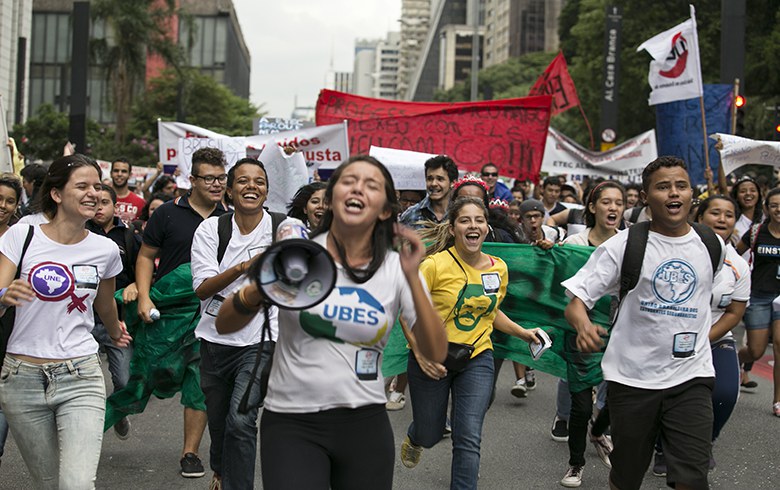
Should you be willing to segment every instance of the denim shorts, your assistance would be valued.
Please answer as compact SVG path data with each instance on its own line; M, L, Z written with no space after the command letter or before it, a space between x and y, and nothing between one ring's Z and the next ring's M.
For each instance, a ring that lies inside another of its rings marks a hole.
M769 293L755 293L750 295L750 301L744 315L745 328L748 330L759 330L771 328L771 323L780 319L780 310L774 311L772 304L777 295Z

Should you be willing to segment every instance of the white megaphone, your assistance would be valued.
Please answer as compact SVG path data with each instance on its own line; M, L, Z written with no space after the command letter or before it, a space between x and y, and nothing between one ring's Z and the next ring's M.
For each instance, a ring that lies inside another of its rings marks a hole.
M316 305L325 299L336 285L336 265L327 250L315 242L308 239L308 233L303 223L296 218L286 218L278 227L275 243L266 250L260 258L255 278L262 293L269 302L281 308L293 310L305 309Z

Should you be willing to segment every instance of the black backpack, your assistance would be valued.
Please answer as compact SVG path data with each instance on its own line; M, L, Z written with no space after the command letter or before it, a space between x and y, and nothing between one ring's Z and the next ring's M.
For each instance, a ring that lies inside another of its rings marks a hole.
M218 264L221 263L232 235L232 224L231 219L234 213L232 212L228 212L218 217L218 239L217 260ZM264 210L271 216L272 222L272 241L276 242L276 234L279 224L288 217L285 214Z
M641 273L651 222L645 221L631 226L628 230L628 237L621 268L619 301L621 302L627 293L636 287ZM725 250L717 236L708 226L697 223L690 224L697 233L707 249L711 261L713 276L718 272L724 260Z
M0 367L3 364L8 342L14 326L15 318L15 307L11 306L6 309L0 320ZM22 264L24 257L34 235L34 226L29 226L29 229L25 239L19 260L19 262L14 280L19 279L20 277Z

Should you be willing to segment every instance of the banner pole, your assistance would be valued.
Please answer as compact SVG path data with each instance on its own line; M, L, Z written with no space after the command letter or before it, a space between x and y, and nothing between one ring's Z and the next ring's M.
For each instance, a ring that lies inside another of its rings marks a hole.
M595 150L593 133L591 127L582 107L581 102L578 106L582 116L584 120L589 131L590 141L590 148L591 150Z
M704 176L707 181L708 192L714 190L714 185L712 179L712 172L710 167L707 134L705 110L703 97L703 93L699 98L701 113L703 136L703 145L705 160Z

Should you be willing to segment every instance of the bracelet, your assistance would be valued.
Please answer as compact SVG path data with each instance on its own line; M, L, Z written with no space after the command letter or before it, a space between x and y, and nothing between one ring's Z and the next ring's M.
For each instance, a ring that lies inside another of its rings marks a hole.
M7 287L0 289L0 304L2 304L2 299L3 297L6 293L8 289ZM3 306L5 306L4 303Z
M240 314L248 316L253 315L259 310L260 306L252 307L248 306L243 296L244 290L242 287L237 293L233 295L233 305L235 310Z

